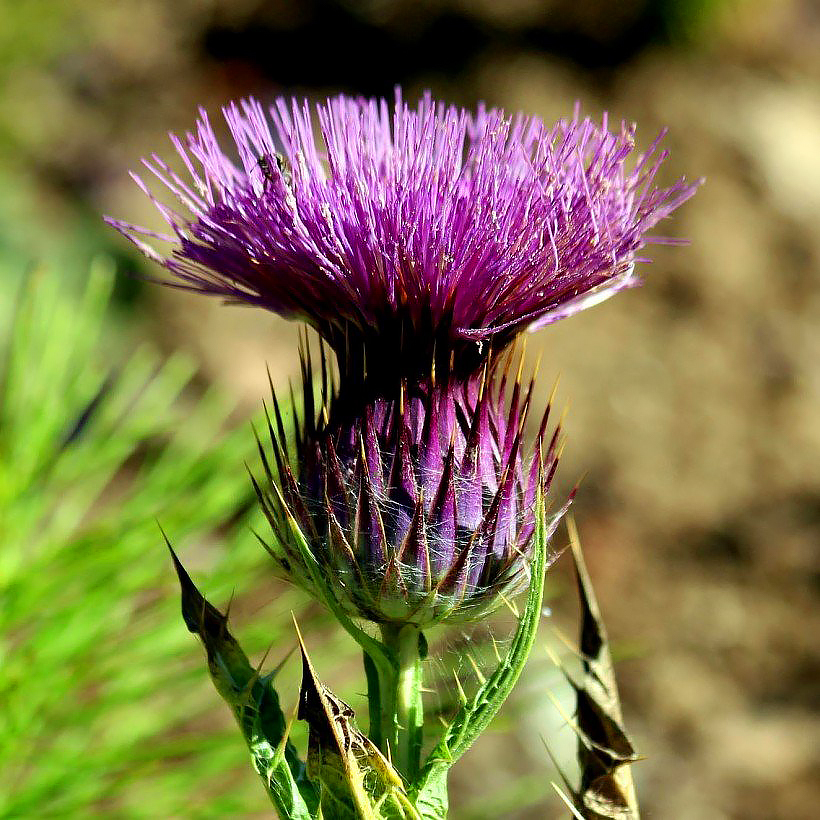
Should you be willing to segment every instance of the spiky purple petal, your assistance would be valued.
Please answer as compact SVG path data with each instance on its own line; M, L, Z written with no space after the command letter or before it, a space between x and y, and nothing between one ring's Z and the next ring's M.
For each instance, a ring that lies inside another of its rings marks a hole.
M634 254L649 240L645 233L691 196L697 186L680 179L668 187L657 187L654 178L667 153L659 149L662 132L645 153L635 156L634 127L623 124L611 131L605 115L600 125L575 115L548 128L540 119L481 106L473 113L435 101L428 93L412 108L397 91L395 103L338 96L312 108L307 101L278 99L267 113L255 99L230 104L223 111L239 158L224 153L204 111L194 132L172 141L185 167L185 179L155 155L143 164L175 201L167 206L137 177L170 228L166 236L115 219L108 221L169 270L175 285L262 307L312 324L338 354L342 371L383 366L411 378L419 366L429 366L433 346L445 366L454 351L457 365L475 357L476 343L493 342L497 352L522 330L559 320L636 283ZM367 363L345 360L351 351L371 358ZM164 238L171 247L157 251Z

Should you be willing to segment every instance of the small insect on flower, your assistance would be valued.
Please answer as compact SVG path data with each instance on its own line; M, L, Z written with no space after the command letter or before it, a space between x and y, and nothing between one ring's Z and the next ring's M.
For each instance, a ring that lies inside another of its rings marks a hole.
M268 188L274 184L273 166L275 165L282 180L286 186L291 186L292 178L288 163L282 154L277 153L273 155L273 164L272 163L270 156L264 154L258 158L257 164L265 181L265 186L264 191L267 192Z

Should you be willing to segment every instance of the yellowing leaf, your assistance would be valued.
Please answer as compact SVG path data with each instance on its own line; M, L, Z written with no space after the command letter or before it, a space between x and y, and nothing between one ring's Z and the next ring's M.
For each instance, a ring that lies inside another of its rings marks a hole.
M409 801L401 777L372 741L354 726L354 711L321 683L314 669L297 626L297 631L303 663L303 676L299 700L298 717L309 724L307 771L311 779L320 784L320 805L324 816L336 820L419 820L419 816Z

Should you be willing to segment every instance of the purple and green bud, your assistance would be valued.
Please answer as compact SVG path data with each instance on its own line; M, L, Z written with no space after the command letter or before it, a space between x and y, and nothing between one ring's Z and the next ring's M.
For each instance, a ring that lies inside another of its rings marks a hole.
M285 576L321 597L311 577L317 567L348 614L382 624L427 626L435 622L479 619L528 585L537 493L546 498L558 461L560 426L548 433L550 402L539 421L534 449L523 440L533 402L534 380L523 386L520 366L512 379L509 372L511 353L503 364L489 357L480 373L465 381L456 381L446 374L413 383L402 382L393 397L380 397L351 407L350 399L333 387L322 346L320 386L316 391L310 356L303 354L304 416L290 451L280 406L275 397L270 428L273 459L260 447L269 485L264 489L257 484L260 500L278 539L270 548ZM293 538L294 523L299 541L310 545L311 555L307 560ZM557 525L561 512L550 519L549 532Z

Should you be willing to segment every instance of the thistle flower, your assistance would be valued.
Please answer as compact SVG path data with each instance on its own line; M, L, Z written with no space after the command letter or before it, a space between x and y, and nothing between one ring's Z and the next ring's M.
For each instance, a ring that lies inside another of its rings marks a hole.
M321 585L329 580L335 598L349 613L379 623L410 623L422 627L443 619L452 622L480 618L528 584L537 492L545 498L558 463L560 424L547 439L551 399L540 422L534 454L527 458L521 438L531 409L534 379L522 390L520 363L507 400L510 355L496 385L492 382L497 360L488 361L481 373L462 383L449 376L400 386L398 398L379 398L353 413L333 386L322 346L320 388L316 397L310 354L302 350L304 422L297 424L293 454L288 453L286 430L275 392L269 432L273 448L275 471L260 442L260 451L269 483L266 489L254 481L262 506L278 538L269 550L287 577L322 599ZM548 538L567 507L550 518Z
M171 274L169 284L264 308L309 323L336 354L340 385L331 389L323 347L321 395L317 412L309 357L303 358L304 418L294 453L286 454L284 426L276 403L272 436L277 476L266 461L271 488L256 487L281 544L271 549L287 576L321 597L323 583L346 610L378 622L426 623L481 615L526 582L536 494L547 491L557 463L555 440L541 453L547 418L541 424L536 454L528 457L520 441L533 387L522 396L519 378L506 404L504 376L496 386L499 357L520 331L558 320L635 283L636 252L648 241L645 232L695 192L683 179L661 189L653 181L666 153L658 149L662 134L634 160L634 127L621 126L617 133L576 115L549 128L542 121L479 106L474 114L424 98L412 109L397 94L391 111L387 101L337 97L311 111L307 102L277 100L268 116L254 99L228 106L223 112L237 149L238 164L223 152L204 111L195 132L172 140L189 175L188 182L155 155L144 164L177 200L174 208L161 203L138 176L134 178L159 209L171 232L163 236L118 220L108 220Z
M634 126L612 131L577 114L549 129L542 121L479 106L474 114L424 98L412 109L396 93L395 103L338 96L311 110L307 102L277 100L267 115L254 99L224 109L239 163L222 151L204 111L195 132L172 140L190 179L186 180L154 154L144 165L170 192L176 204L166 205L135 175L170 229L163 235L117 220L108 221L169 272L168 284L264 308L312 326L320 336L320 378L316 381L306 337L302 351L303 417L291 447L277 395L267 421L272 453L258 440L267 482L252 481L276 539L267 547L284 575L323 602L363 648L370 716L369 744L383 753L373 757L352 740L352 710L323 690L302 649L309 686L301 693L299 715L311 724L307 775L316 782L302 792L304 768L280 735L265 747L260 708L253 708L258 724L239 718L275 799L306 817L318 796L318 814L377 814L392 796L400 816L446 815L446 771L487 726L510 692L532 648L544 594L539 575L548 562L548 541L568 503L549 518L544 503L560 457L560 426L548 434L551 398L538 427L534 451L522 444L532 407L535 380L523 387L520 364L510 379L511 344L521 331L559 320L636 283L634 268L648 231L695 192L683 178L663 189L653 183L666 154L658 148L664 133L634 159ZM527 585L527 603L507 653L471 699L464 702L422 768L424 629L434 623L479 619ZM376 623L378 636L356 624L350 615ZM337 358L338 384L325 345ZM278 712L267 724L286 726Z
M143 163L176 200L174 207L162 203L139 177L134 177L158 208L171 232L161 235L115 219L108 221L171 273L175 286L225 297L229 301L255 305L311 324L336 352L343 370L362 371L359 357L367 357L367 373L421 377L436 354L439 365L467 374L477 371L489 341L497 353L523 329L539 327L569 315L637 283L634 267L637 252L648 240L645 233L695 192L683 178L666 188L658 188L653 180L667 153L658 149L663 133L634 160L634 125L610 131L606 115L599 126L576 115L549 128L540 120L480 106L474 114L436 102L427 94L413 110L398 93L391 111L387 102L338 96L315 108L315 120L307 101L278 99L267 117L260 103L250 99L223 110L238 153L239 164L222 151L204 110L194 133L171 139L191 179L183 179L155 154Z

